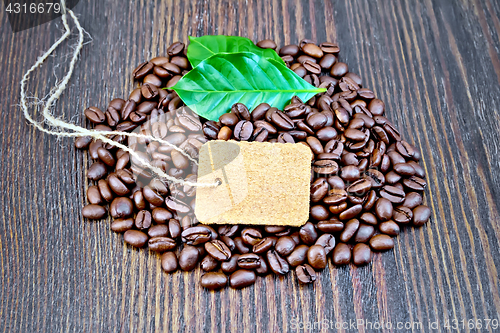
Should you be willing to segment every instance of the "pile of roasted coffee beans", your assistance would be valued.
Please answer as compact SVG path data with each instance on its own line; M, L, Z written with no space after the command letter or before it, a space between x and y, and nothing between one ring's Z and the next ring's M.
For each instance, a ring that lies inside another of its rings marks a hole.
M152 59L139 65L134 71L134 77L140 84L126 100L118 98L111 101L105 112L95 107L87 108L84 113L95 129L133 131L158 137L181 148L196 161L201 144L209 140L233 140L305 144L313 151L311 182L310 221L301 227L224 225L213 227L200 224L194 215L195 191L193 187L168 184L156 179L126 152L86 137L76 139L76 148L88 149L93 162L86 174L92 184L87 191L88 205L83 208L83 216L90 219L100 219L106 216L108 203L112 230L124 234L124 241L137 248L147 247L161 255L162 268L168 272L193 270L199 262L204 273L200 285L210 289L219 289L229 285L236 289L254 284L257 275L286 274L293 269L300 283L310 283L316 280L317 272L325 268L329 257L334 265L364 265L372 260L372 251L385 251L394 247L393 237L398 235L402 226L421 226L429 220L431 212L422 202L426 184L424 170L418 163L421 155L416 148L402 139L400 133L384 115L384 103L375 97L372 91L363 87L361 78L348 70L348 65L338 60L339 46L329 43L316 44L304 39L299 45L286 45L277 51L291 69L313 85L328 89L305 103L296 97L282 110L261 103L251 114L245 105L236 104L216 122L200 119L185 107L175 92L169 90L190 68L184 43L176 42L169 47L166 56ZM128 145L149 162L175 177L196 181L197 165L170 146L136 137L112 136L113 140ZM273 41L265 40L256 44L260 47L277 49Z

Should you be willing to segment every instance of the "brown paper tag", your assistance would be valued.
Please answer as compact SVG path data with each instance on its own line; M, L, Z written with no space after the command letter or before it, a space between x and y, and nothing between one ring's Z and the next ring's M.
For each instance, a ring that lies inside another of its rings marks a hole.
M201 148L199 154L198 183L213 183L221 180L221 185L214 187L197 187L195 213L197 218L201 223L210 224L241 224L301 226L306 223L309 217L310 182L312 153L307 146L300 144L292 144L227 141L216 141L206 142Z

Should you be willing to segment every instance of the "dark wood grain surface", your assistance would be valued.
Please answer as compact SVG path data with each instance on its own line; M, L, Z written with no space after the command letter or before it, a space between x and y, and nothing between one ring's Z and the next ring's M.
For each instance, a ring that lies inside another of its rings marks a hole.
M243 290L206 291L199 286L200 272L164 274L156 255L125 246L121 236L109 231L109 221L89 222L80 217L87 184L84 176L88 162L85 154L74 149L72 139L59 139L38 132L24 120L19 107L19 83L25 70L61 35L61 19L13 35L4 11L0 12L0 207L0 332L274 332L297 331L297 321L306 326L321 321L345 327L339 331L409 332L458 331L444 327L446 320L458 320L459 332L496 331L492 326L486 327L487 319L500 319L500 235L499 214L500 192L500 2L493 0L350 0L320 1L307 0L239 1L81 1L74 9L92 38L83 50L70 85L55 108L56 113L84 126L83 109L91 104L104 107L111 98L127 96L132 87L131 72L137 63L163 53L173 40L187 41L187 35L223 34L247 36L255 41L272 37L280 45L298 42L301 38L339 42L342 58L387 105L387 113L408 141L421 148L422 162L429 180L425 201L433 211L430 223L419 229L407 229L398 237L394 251L375 255L373 263L365 267L326 268L313 286L300 287L292 273L283 278L268 277ZM33 95L42 98L63 74L75 35L34 75L28 86ZM392 330L350 325L356 320L391 323ZM319 325L305 332L329 331ZM432 330L428 324L438 321L439 330ZM412 327L398 329L398 322Z

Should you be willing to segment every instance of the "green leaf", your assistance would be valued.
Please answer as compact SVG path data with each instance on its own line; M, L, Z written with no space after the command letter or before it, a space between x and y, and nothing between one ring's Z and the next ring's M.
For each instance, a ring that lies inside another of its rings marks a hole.
M272 59L268 60L252 53L244 52L242 53L218 54L206 59L183 77L179 81L173 88L186 105L190 107L195 113L209 120L218 120L219 116L229 111L234 103L243 103L251 110L261 103L267 103L281 110L291 98L295 95L305 102L316 94L327 90L314 87L300 77L282 63Z
M253 53L268 59L274 59L284 64L284 62L278 54L273 49L264 49L257 46L249 39L244 37L216 35L217 36L208 35L207 36L197 37L189 36L190 42L187 52L187 56L193 68L197 66L201 62L206 59L215 54L224 53L231 53L248 52Z

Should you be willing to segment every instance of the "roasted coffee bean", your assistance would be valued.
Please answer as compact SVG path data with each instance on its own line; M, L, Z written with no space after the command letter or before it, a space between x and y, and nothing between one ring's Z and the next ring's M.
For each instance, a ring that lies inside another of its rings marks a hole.
M120 196L124 196L130 193L130 191L121 179L119 179L115 173L111 173L108 177L107 181L109 186L113 192Z
M202 260L200 265L202 269L206 272L209 272L214 270L217 269L218 265L219 265L219 261L218 261L209 254L207 254Z
M151 214L154 221L158 224L166 224L173 216L171 212L164 208L158 207L154 209L153 208L152 214Z
M135 207L139 210L145 209L146 207L146 202L144 198L143 194L141 190L137 191L133 194L133 199Z
M204 274L201 278L201 286L210 290L218 290L223 288L227 285L228 279L226 275L221 273L211 272Z
M169 56L173 56L179 54L183 51L185 44L179 41L172 44L167 48L167 52Z
M124 241L134 247L141 248L145 246L148 241L148 236L144 233L140 231L136 230L127 230L124 234Z
M237 225L220 225L218 229L218 234L222 236L225 236L232 237L238 232L239 228L239 226Z
M172 239L167 237L154 237L149 239L148 244L148 248L152 251L156 252L161 253L172 250L176 248L176 244L175 240Z
M313 268L318 269L324 269L326 266L327 261L325 249L320 245L314 245L309 248L307 255L308 262Z
M333 77L341 77L345 75L348 71L348 65L342 62L338 62L332 66L330 73Z
M328 197L324 198L323 202L328 205L337 205L347 200L347 193L345 190L341 189L333 189L328 192Z
M297 267L296 267L295 271L297 276L298 281L303 284L308 284L314 282L316 279L316 274L313 268L309 265L305 264L306 265L301 265Z
M224 273L229 274L234 272L238 269L238 265L237 261L239 257L239 254L233 254L229 260L221 263L221 268Z
M231 127L236 125L239 121L239 119L237 115L233 113L224 113L219 119L219 120L221 123L223 125Z
M324 206L320 205L315 205L310 208L310 214L312 218L318 221L322 221L328 219L330 214L329 215L329 211Z
M88 120L95 124L98 124L103 123L106 119L105 115L99 108L95 107L88 107L84 112L84 113Z
M196 266L200 256L200 253L196 247L189 245L185 245L183 249L181 251L179 255L179 265L181 269L185 271L189 271L193 270Z
M250 113L248 109L244 104L240 103L237 103L232 106L231 111L234 114L240 119L243 120L247 120L247 121L251 120L251 118Z
M260 242L263 239L262 234L258 229L254 228L244 228L241 232L241 237L244 243L253 246Z
M94 204L90 204L83 207L82 212L82 216L88 219L99 219L103 218L106 214L106 210L104 207Z
M134 219L132 218L117 218L119 219L114 219L114 220L111 224L111 230L115 232L122 233L133 228L134 223Z
M311 202L315 203L321 201L327 195L328 191L328 185L327 181L323 178L318 178L313 182L311 183L311 187L310 194Z
M235 242L236 249L240 254L249 253L251 249L243 241L242 237L235 237L234 240L234 244Z
M307 253L309 249L310 248L306 245L302 244L296 247L290 254L287 258L288 263L292 266L294 267L302 264L306 262L307 258Z
M338 165L335 161L331 160L318 160L314 162L312 167L313 171L319 174L326 175L336 174L338 171Z
M327 256L331 251L332 251L335 246L335 237L331 234L327 234L324 234L318 238L315 244L316 245L321 245L324 249Z
M233 133L230 127L227 126L223 126L220 130L217 137L218 140L222 140L226 141L231 139Z
M125 197L117 197L111 202L110 209L110 215L114 218L122 218L127 217L133 214L133 204L131 200L129 198Z
M175 239L179 237L181 234L181 227L179 221L175 219L170 219L168 223L168 226L170 237Z
M357 266L359 266L367 264L371 261L371 257L372 253L369 246L363 243L359 243L354 246L352 253L353 253L353 263Z
M255 269L261 266L261 259L259 255L252 253L249 253L240 255L239 256L237 260L237 263L240 268L247 269Z
M322 145L320 141L315 137L310 136L308 137L307 137L306 141L309 146L314 154L318 155L319 154L324 153L324 150Z
M290 117L285 114L286 113L280 112L273 112L271 116L271 120L273 124L282 129L287 130L291 130L294 128L294 124Z
M291 237L287 236L283 236L278 239L275 246L276 251L282 256L285 257L289 255L294 249L296 245L294 241Z
M379 194L381 197L386 199L393 203L400 203L404 201L405 197L405 192L397 187L389 185L385 185L380 191Z
M340 241L345 243L349 241L356 233L360 225L359 220L355 219L352 219L345 223L345 225L344 229L342 232L339 237Z
M386 183L390 184L394 184L398 183L401 179L402 178L399 174L392 170L386 174L385 177Z
M256 276L255 272L249 270L241 269L240 269L231 274L230 278L229 279L231 288L238 289L240 289L251 285L255 283L256 277Z
M400 230L400 228L398 224L391 220L390 220L380 223L379 228L380 232L392 236L396 236L399 234Z
M174 252L166 252L161 255L161 265L163 270L168 273L171 273L176 271L178 266L178 261L176 256Z
M203 133L209 138L214 140L218 138L217 137L220 127L215 122L211 121L208 121L203 124Z
M375 212L378 218L383 221L389 220L392 216L393 212L393 207L391 201L385 198L382 198L378 199L375 205Z
M102 197L105 201L110 202L112 201L114 197L113 193L110 188L107 181L103 179L101 179L98 181L98 185L99 191Z
M428 206L424 205L420 205L416 207L415 207L412 212L413 216L413 225L418 227L421 226L426 223L429 219L431 215L431 212Z
M82 136L76 139L74 144L76 149L87 149L92 141L92 137L88 136Z
M275 237L267 237L263 239L258 243L253 246L253 252L257 254L262 254L266 252L274 246L276 242Z
M375 231L373 225L365 224L360 224L359 228L358 229L354 238L355 243L364 243L368 242L374 233Z
M348 194L348 195L359 196L364 196L371 188L371 183L369 180L365 179L359 179L350 185L346 190Z
M361 175L358 167L351 165L347 165L349 166L344 166L340 171L340 177L344 180L348 182L353 182L359 179L360 179Z
M289 55L293 57L296 57L300 51L298 46L293 44L291 45L287 45L282 47L279 51L279 55L281 56L285 55Z
M169 230L167 225L154 225L149 228L147 232L149 237L168 237L169 235Z
M405 224L409 223L412 219L413 217L413 213L411 209L407 207L400 205L402 206L395 207L393 211L393 214L392 219L396 222L401 224Z
M94 185L95 186L89 186L89 188L87 190L87 198L90 204L99 205L104 203L103 199L99 191L98 187Z
M91 180L98 180L102 178L106 175L107 171L107 168L105 164L101 162L94 162L91 166L87 171L87 177Z
M146 230L151 227L152 220L151 215L151 213L147 210L140 210L136 216L135 220L135 224L136 228L142 230Z
M133 72L133 75L136 80L138 80L144 78L147 74L153 70L154 66L154 64L149 62L143 62L145 63L141 63Z
M148 186L143 187L143 195L146 200L151 204L155 205L156 206L160 206L163 204L164 200L162 196L156 191L152 189Z
M258 46L258 47L268 49L276 49L277 46L275 42L271 40L267 39L266 40L262 40L255 44Z
M289 267L288 262L284 259L274 250L271 250L267 252L267 261L268 259L269 266L274 273L280 275L284 275L289 272Z
M333 219L318 222L316 226L317 226L318 230L328 233L335 233L339 232L343 230L344 226L343 222L340 221L335 218L331 218Z
M311 222L307 222L307 223L303 225L300 229L299 234L301 239L305 244L309 245L313 245L315 242L318 236L314 226Z
M206 250L211 256L220 261L225 261L229 260L231 256L231 252L230 250L225 243L219 240L212 240L214 241L206 242L204 246Z
M400 141L396 143L396 149L403 157L407 158L411 158L417 161L420 159L420 154L416 148L407 142L405 141Z
M413 176L411 177L403 180L403 183L405 187L411 190L416 191L423 191L428 183L423 179L419 177Z
M210 229L205 226L198 225L200 226L191 227L186 229L181 233L182 241L190 245L197 245L205 243L212 239L212 233Z
M387 235L380 234L372 237L369 242L371 247L374 251L385 251L393 248L394 246L394 241L391 237Z
M250 121L244 120L242 120L236 124L234 131L234 135L237 140L242 141L248 141L252 135L253 133L253 125Z
M343 243L339 243L335 248L333 251L332 259L334 264L337 265L343 265L348 264L351 260L352 253L350 248L348 244Z

